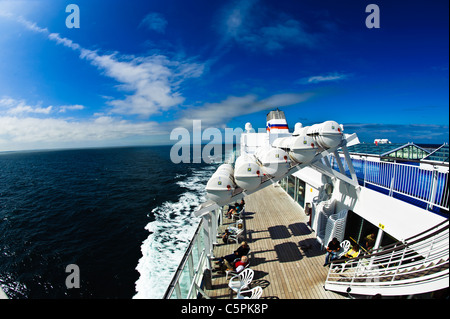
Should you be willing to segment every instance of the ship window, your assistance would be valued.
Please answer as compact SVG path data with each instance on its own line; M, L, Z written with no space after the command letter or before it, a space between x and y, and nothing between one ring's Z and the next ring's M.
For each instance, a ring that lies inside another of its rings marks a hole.
M297 201L302 208L304 208L305 200L305 186L306 188L305 182L299 179L297 179Z
M288 188L287 193L295 200L296 200L295 195L296 195L295 191L296 185L296 178L292 176L288 176Z
M383 237L380 245L382 246L380 247L384 247L395 243L399 241L395 239L395 238L389 235L385 232L383 233Z
M287 177L284 178L280 180L280 185L283 190L287 191Z
M355 240L361 247L365 248L365 237L372 233L378 234L378 227L377 227L361 217L352 211L348 211L345 234L345 239L349 239L351 243L355 243Z

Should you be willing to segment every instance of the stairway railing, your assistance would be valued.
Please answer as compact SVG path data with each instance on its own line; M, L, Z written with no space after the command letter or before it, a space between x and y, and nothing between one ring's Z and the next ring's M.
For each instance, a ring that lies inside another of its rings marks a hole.
M399 242L389 246L383 247L371 253L352 259L337 260L332 263L325 283L325 289L341 292L347 292L351 290L352 294L373 295L379 294L392 296L399 295L410 295L435 291L448 287L449 283L449 222L447 220L424 232L416 235L403 242Z

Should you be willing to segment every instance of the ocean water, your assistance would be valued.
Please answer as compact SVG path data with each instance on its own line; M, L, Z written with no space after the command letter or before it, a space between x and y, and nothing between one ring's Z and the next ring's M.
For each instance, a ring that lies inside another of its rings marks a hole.
M175 164L170 161L170 146L138 147L4 153L0 153L0 285L8 297L15 299L58 298L161 298L199 222L191 215L196 207L205 200L205 186L218 164ZM79 268L79 288L67 288L66 278L72 274L65 271L68 264L76 264Z

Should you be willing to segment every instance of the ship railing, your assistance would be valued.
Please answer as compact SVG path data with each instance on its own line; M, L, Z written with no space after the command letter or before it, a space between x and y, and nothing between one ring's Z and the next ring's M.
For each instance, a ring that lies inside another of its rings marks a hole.
M325 284L325 289L341 292L353 292L351 294L393 296L420 294L448 288L449 272L449 222L447 220L440 224L403 242L398 242L392 245L381 248L373 252L351 259L336 260L331 263L330 268Z
M449 195L448 166L441 166L436 164L430 168L423 168L419 166L402 163L386 162L382 162L370 160L367 156L361 159L352 159L351 161L360 185L366 187L379 191L389 196L402 200L431 211L439 212L443 211L448 214L449 210ZM350 174L345 157L340 157L348 177ZM334 167L339 166L334 155L329 155L331 164Z
M203 224L201 220L179 265L162 299L169 299L173 298L180 299L189 299L196 298L197 294L204 292L200 287L201 283L199 281L201 280L202 270L204 268L207 261L206 252L203 242L202 229Z
M222 208L216 209L215 208L210 210L210 214L204 215L200 220L197 228L185 252L162 299L196 299L200 297L209 299L209 297L205 292L205 287L208 281L211 282L212 278L210 271L214 245L217 244L217 233L222 222Z

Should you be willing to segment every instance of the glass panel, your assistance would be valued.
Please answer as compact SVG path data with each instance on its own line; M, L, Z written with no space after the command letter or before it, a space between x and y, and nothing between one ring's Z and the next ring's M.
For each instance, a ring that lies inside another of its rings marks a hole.
M305 182L299 179L297 179L297 201L302 208L304 208L305 202Z
M287 188L287 177L284 178L280 180L280 185L283 190L287 191L286 186Z
M291 176L288 176L288 191L287 191L290 196L294 199L295 197L295 177Z

